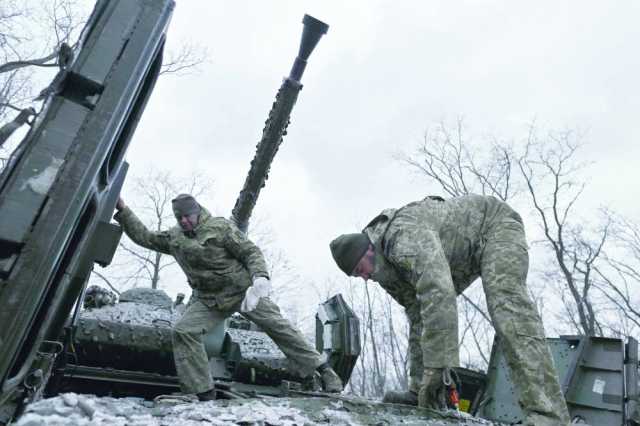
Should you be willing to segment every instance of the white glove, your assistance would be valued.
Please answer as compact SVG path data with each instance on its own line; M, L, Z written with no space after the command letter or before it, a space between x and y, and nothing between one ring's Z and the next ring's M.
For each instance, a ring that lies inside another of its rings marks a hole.
M271 283L269 279L264 277L258 277L253 280L253 285L247 289L245 296L241 304L240 311L243 312L250 312L255 309L259 302L260 298L264 297L268 297L271 293L272 289Z

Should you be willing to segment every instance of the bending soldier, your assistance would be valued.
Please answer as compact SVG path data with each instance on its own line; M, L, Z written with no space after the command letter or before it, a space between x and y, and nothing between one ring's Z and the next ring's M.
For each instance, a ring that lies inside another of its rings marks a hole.
M521 216L506 204L492 197L471 195L447 200L437 197L428 197L400 208L385 210L371 221L361 233L341 235L331 242L330 248L337 265L348 275L376 281L404 308L410 325L410 384L408 393L391 393L385 397L388 402L400 401L438 409L445 408L445 391L443 381L448 375L448 369L459 365L457 304L456 296L464 291L476 278L481 277L489 311L497 336L503 346L513 381L519 390L520 404L526 417L525 425L569 425L569 416L538 313L527 293L528 252Z
M215 390L203 341L204 334L233 313L239 311L242 315L262 328L303 375L311 376L317 369L320 373L324 390L330 392L340 392L342 388L341 380L323 358L289 322L281 316L279 309L269 298L271 287L265 261L261 252L231 221L221 217L214 217L189 194L180 194L172 202L173 210L179 225L163 232L150 232L120 198L117 204L117 212L114 218L121 224L126 234L136 243L149 249L172 255L185 273L193 290L192 299L179 321L175 324L172 335L175 364L182 390L186 393L195 393L201 401L215 399Z

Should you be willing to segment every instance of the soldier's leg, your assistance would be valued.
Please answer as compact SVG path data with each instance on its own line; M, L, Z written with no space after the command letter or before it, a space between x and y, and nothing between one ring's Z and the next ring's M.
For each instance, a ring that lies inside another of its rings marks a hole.
M410 405L418 405L418 395L422 383L424 370L423 363L422 349L420 343L422 332L422 325L420 317L420 308L418 303L414 299L414 302L405 306L405 312L410 328L408 342L409 368L408 391L389 391L384 394L383 402Z
M482 281L491 317L510 369L512 379L520 393L520 404L526 416L525 424L546 425L568 425L569 417L564 398L561 391L549 348L546 342L541 320L533 303L527 294L526 285L526 278L528 270L528 256L524 231L521 224L515 221L510 221L489 237L484 249L481 266Z
M204 334L218 323L225 320L226 315L212 308L208 307L199 300L196 300L188 306L181 318L175 325L172 331L173 349L176 368L183 393L203 393L214 387L209 368L208 359L203 341Z
M409 390L416 393L419 391L423 376L423 372L424 368L423 363L423 355L420 341L422 333L422 324L420 316L420 310L418 302L408 306L405 311L409 323L410 329L408 343L408 347L410 363L409 378Z
M317 367L321 365L324 361L322 357L305 338L300 331L293 327L287 319L283 318L277 305L268 298L263 296L253 311L249 312L240 312L243 316L252 321L262 328L265 332L291 361L293 361L295 365L303 376L309 376L313 374Z

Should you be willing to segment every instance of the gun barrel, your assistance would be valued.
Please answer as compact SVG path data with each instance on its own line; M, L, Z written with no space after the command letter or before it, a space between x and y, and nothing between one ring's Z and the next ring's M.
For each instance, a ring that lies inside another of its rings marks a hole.
M288 77L284 79L265 124L262 137L257 146L255 155L243 187L232 211L232 219L241 231L246 232L248 228L248 223L262 187L264 187L272 161L283 139L290 121L290 115L302 86L300 81L304 72L309 57L322 36L328 31L328 25L306 14L302 21L304 26L299 51Z
M289 75L289 78L295 81L299 82L305 69L309 57L322 36L328 31L328 25L321 21L309 15L305 15L302 22L303 22L304 27L298 55L295 60Z

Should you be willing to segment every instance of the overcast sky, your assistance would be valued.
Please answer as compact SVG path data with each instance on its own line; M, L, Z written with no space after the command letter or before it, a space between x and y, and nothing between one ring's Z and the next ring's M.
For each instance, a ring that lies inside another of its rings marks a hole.
M209 208L228 217L242 185L276 93L297 52L305 12L331 25L310 59L288 133L278 153L254 214L268 221L278 244L304 279L320 281L339 274L328 249L329 240L342 233L358 231L383 208L398 206L440 191L393 159L394 152L409 151L419 144L427 127L436 121L464 116L472 133L520 137L532 118L549 127L576 127L587 131L585 159L595 161L586 198L592 208L603 203L633 218L640 214L635 160L640 157L637 140L640 135L638 83L640 60L638 53L640 1L546 1L526 2L498 1L223 1L178 0L169 33L172 43L187 39L207 47L211 56L196 75L160 78L129 149L130 175L142 175L151 165L183 176L196 169L215 178L214 197Z

